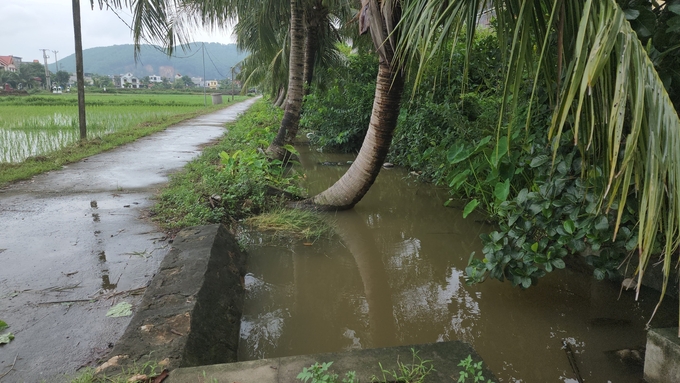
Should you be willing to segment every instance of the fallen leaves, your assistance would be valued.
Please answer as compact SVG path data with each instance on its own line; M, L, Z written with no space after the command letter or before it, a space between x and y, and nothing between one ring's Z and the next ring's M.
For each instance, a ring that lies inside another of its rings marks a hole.
M14 339L14 335L10 332L5 334L0 335L0 345L9 343L10 341Z
M14 335L10 332L4 334L0 334L0 345L4 344L8 344L10 341L14 339ZM9 327L9 325L5 322L1 320L0 321L0 331L3 331Z
M155 376L149 376L145 374L139 374L131 377L126 381L129 383L161 383L169 375L168 370L163 370L159 375Z
M119 365L119 362L124 359L126 359L129 357L126 355L116 355L95 369L95 374L99 374L107 368Z
M130 316L132 313L132 305L126 302L120 302L120 303L114 306L107 312L106 316L114 318L117 317Z

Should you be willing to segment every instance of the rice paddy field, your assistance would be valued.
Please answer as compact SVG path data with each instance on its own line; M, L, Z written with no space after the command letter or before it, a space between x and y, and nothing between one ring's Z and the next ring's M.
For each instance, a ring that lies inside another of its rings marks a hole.
M18 163L30 157L44 155L79 141L79 131L77 101L77 94L46 94L30 96L8 96L0 97L0 163ZM226 105L212 106L210 95L207 96L207 108L203 94L86 94L86 114L88 139L99 138L111 133L141 127L174 117L192 114L200 110L214 110Z

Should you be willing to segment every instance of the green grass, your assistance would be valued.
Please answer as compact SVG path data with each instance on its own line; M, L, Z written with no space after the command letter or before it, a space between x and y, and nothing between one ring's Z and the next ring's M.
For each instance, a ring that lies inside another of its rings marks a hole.
M285 197L272 195L274 189L296 194L301 194L296 182L300 175L283 167L277 161L269 161L263 152L277 131L283 112L264 101L258 101L235 123L228 125L228 132L220 142L213 146L205 148L200 156L185 166L184 170L172 175L169 186L160 193L157 204L153 210L154 220L167 230L174 231L190 226L214 223L223 223L229 226L239 220L278 208L285 202Z
M154 377L161 375L164 369L158 362L150 358L150 355L143 358L148 360L144 363L138 362L132 364L132 366L122 368L117 367L120 372L114 374L96 373L96 369L92 368L86 368L78 372L74 377L69 380L70 383L122 383L135 382L152 381ZM134 377L137 379L132 379Z
M299 238L312 242L322 237L330 237L333 233L333 228L327 217L317 212L306 210L302 210L281 208L246 219L245 224L259 231L264 231L273 232L275 236L280 237L282 236Z
M137 94L87 95L87 101L88 140L79 142L77 115L77 100L74 94L61 95L29 96L22 97L10 96L0 97L0 185L13 181L29 178L34 175L59 168L63 165L121 145L166 128L181 121L222 108L229 104L214 105L203 106L203 95L151 95ZM240 96L234 101L243 101L246 97Z

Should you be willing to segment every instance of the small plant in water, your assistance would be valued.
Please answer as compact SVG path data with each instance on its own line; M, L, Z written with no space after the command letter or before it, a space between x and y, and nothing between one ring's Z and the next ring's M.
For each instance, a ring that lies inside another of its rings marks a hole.
M305 367L302 372L297 375L297 378L303 382L318 383L355 383L355 372L351 371L347 372L342 380L338 380L339 376L327 371L334 362L328 362L326 363L316 363L309 367L310 368Z
M470 354L457 365L464 368L460 373L457 383L465 383L469 382L478 383L478 382L485 383L483 382L491 383L491 380L485 380L485 379L482 373L482 361L477 362L473 362Z

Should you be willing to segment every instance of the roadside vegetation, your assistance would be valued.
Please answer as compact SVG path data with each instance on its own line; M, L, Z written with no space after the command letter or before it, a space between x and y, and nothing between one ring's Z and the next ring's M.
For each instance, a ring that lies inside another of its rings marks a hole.
M266 101L258 101L241 118L227 126L228 132L220 142L205 148L200 156L185 166L181 172L172 175L169 185L159 194L157 203L152 212L153 219L168 231L176 231L189 226L216 223L222 223L236 232L239 224L274 232L278 235L295 236L308 240L313 240L329 232L329 226L319 215L311 212L285 209L284 205L289 201L304 194L297 182L303 175L294 167L294 163L268 159L264 151L278 129L283 112Z
M419 73L419 86L415 87L414 75L407 79L398 123L387 158L389 162L408 168L421 180L448 188L451 194L450 207L461 209L464 218L477 209L499 224L498 230L482 236L483 255L473 256L466 271L467 282L482 282L488 277L509 281L514 285L527 289L548 272L565 267L565 257L580 253L593 268L595 279L622 278L627 260L634 260L629 272L635 269L637 257L632 257L638 246L638 200L635 193L617 203L603 202L599 196L604 195L610 170L606 164L593 163L574 142L573 130L565 130L558 138L560 145L551 145L547 138L552 116L552 107L549 89L539 86L535 89L529 79L520 84L514 110L498 116L502 105L504 74L497 34L490 29L478 31L470 47L462 39L444 44L426 67L414 68L408 73ZM376 74L377 60L373 54L354 54L347 56L348 67L327 69L323 76L333 80L314 86L305 100L300 127L312 131L311 141L327 150L358 152L368 126L375 85L368 80ZM666 240L659 232L654 250L658 255ZM530 112L531 124L525 124ZM466 53L469 58L469 67L465 61ZM529 103L533 90L534 100Z
M77 110L77 99L75 94L20 96L5 96L0 98L0 185L13 181L29 178L34 175L59 168L64 165L133 141L139 138L164 129L173 124L229 105L229 100L223 104L213 106L208 98L206 107L203 95L152 95L136 94L87 95L88 140L79 141ZM245 97L237 96L235 102L242 101Z

